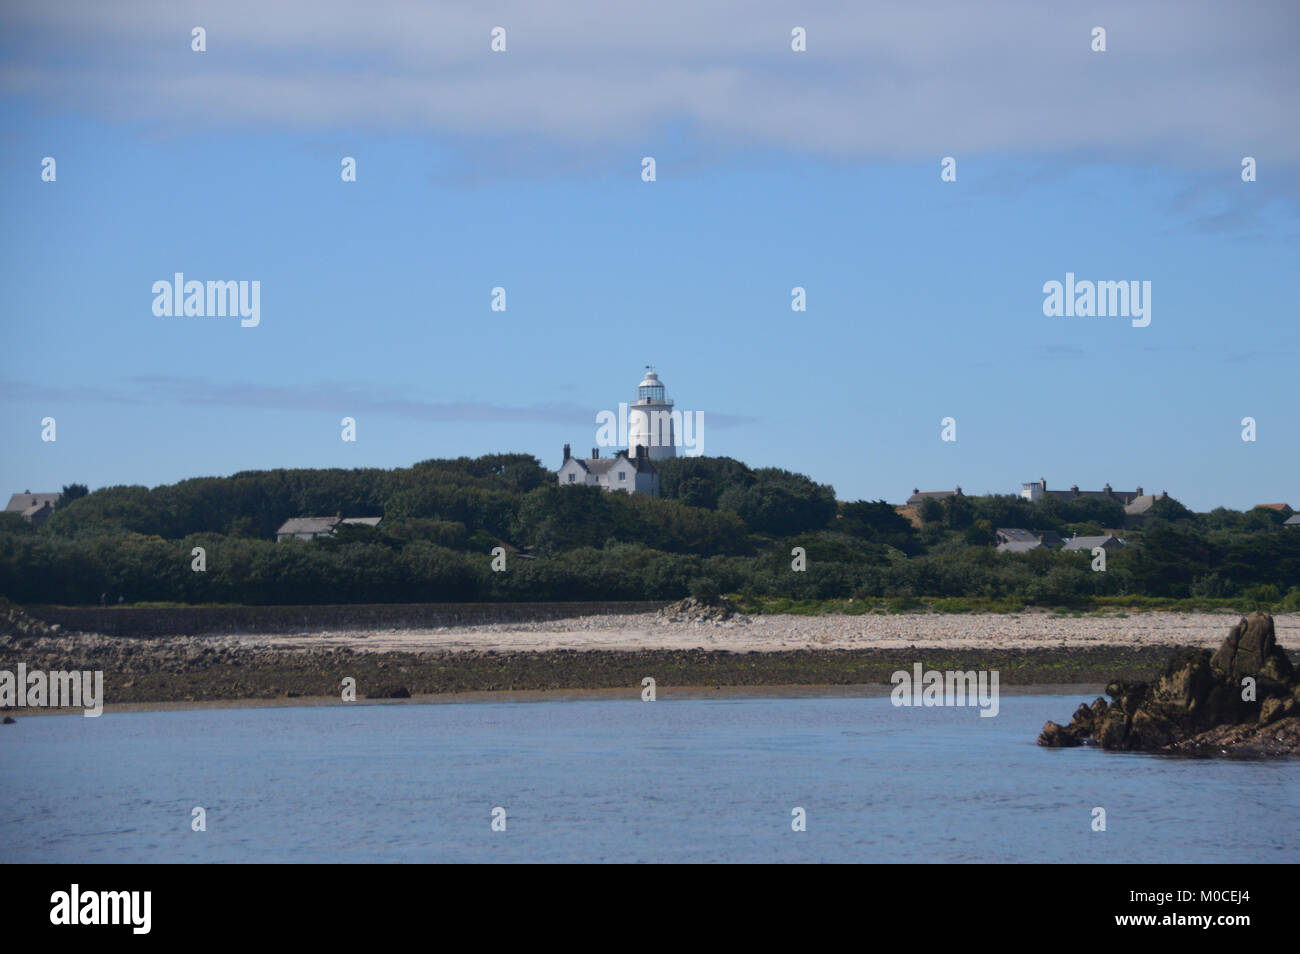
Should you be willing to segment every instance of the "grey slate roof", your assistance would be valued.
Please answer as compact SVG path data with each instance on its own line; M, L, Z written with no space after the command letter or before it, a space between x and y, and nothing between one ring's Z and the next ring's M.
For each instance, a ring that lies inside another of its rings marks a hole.
M1167 498L1168 494L1163 492L1160 494L1152 494L1144 495L1134 498L1133 501L1125 506L1125 513L1129 515L1143 515L1150 509L1153 504L1159 500Z
M1022 528L998 528L996 531L997 535L1006 543L1017 542L1027 542L1040 543L1039 538L1037 534Z
M1054 530L1032 531L1021 528L996 528L996 538L999 545L995 548L999 552L1026 552L1041 546L1052 547L1060 546L1062 542L1059 534Z
M921 503L928 499L933 499L940 500L952 496L961 495L961 489L958 487L952 490L922 491L914 488L912 495L905 502L909 505L916 505Z
M1095 547L1109 544L1118 545L1121 541L1112 534L1101 536L1093 536L1077 537L1064 542L1063 551L1090 551Z
M1044 494L1066 500L1086 498L1113 499L1127 506L1141 496L1137 490L1131 491L1115 491L1108 486L1099 491L1079 490L1076 486L1066 490L1056 489L1044 489Z
M286 521L277 531L277 535L310 533L321 534L331 532L340 519L336 516L329 517L308 517L292 518Z
M47 504L52 508L63 494L59 492L51 493L35 493L26 492L12 494L4 512L17 512L25 516L30 516L41 509Z
M655 466L648 458L638 458L628 457L621 453L611 458L591 458L587 459L571 458L588 472L597 476L605 475L620 459L627 461L634 471L641 473L657 473Z
M1300 526L1300 514L1295 514L1286 520L1283 525L1286 526Z
M996 547L996 552L1011 552L1015 553L1028 552L1043 546L1036 538L1032 540L1026 541L1018 540L1001 544Z
M370 517L348 518L340 519L337 515L328 517L308 517L292 518L286 521L277 531L277 537L284 535L297 534L315 534L319 535L332 533L337 525L359 525L376 527L381 523L382 517Z
M996 538L999 544L995 547L997 552L1026 552L1041 547L1043 543L1038 534L1022 528L996 528Z

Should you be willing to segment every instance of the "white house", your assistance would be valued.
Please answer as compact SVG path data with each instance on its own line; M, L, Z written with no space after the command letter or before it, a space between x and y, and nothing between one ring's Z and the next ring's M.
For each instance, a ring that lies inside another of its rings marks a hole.
M674 406L656 372L648 368L638 388L636 401L629 406L620 404L620 415L626 406L626 430L627 448L602 459L599 448L593 448L589 459L573 458L569 444L564 445L564 459L556 476L561 485L598 486L608 490L619 490L632 494L647 494L658 497L660 486L659 474L653 462L676 458L677 433Z
M19 514L35 526L40 526L52 513L54 507L63 494L59 493L33 493L28 490L21 494L14 493L4 511Z
M659 476L647 453L647 448L643 445L636 446L637 456L629 458L622 450L615 457L599 458L599 448L592 448L592 458L584 460L572 456L570 447L567 443L563 448L564 460L558 474L558 481L562 486L571 485L599 486L607 490L620 490L630 494L641 493L659 496Z

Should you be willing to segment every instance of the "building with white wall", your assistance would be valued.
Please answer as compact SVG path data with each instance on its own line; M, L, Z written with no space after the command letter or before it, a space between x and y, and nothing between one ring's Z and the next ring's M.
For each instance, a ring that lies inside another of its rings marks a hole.
M627 450L618 450L607 457L600 457L600 448L593 448L590 458L582 459L572 456L569 444L564 445L564 459L556 477L561 485L599 486L605 489L659 496L659 475L654 462L677 457L677 422L673 403L655 371L648 368L638 387L636 401L629 406L620 405L620 413L626 408ZM612 425L612 412L601 412L609 417Z
M659 475L653 464L646 455L645 446L637 446L640 456L629 458L625 452L621 451L613 457L600 458L598 448L592 448L592 458L581 459L571 456L570 445L566 444L564 448L564 460L557 476L561 485L579 485L598 486L605 489L659 496Z
M637 447L645 447L650 460L672 459L676 457L676 434L673 417L674 406L656 372L648 369L638 388L638 399L629 409L629 456L635 459Z

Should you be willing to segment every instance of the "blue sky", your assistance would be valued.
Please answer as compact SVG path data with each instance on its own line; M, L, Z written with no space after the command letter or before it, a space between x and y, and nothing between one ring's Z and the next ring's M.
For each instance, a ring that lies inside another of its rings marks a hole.
M422 459L515 450L557 467L564 442L583 452L595 443L595 414L632 398L644 364L654 363L681 408L705 412L704 452L805 472L848 498L903 500L914 488L1013 493L1023 481L1165 490L1197 509L1300 500L1300 336L1294 306L1300 270L1297 12L1291 4L1258 4L1250 16L1203 4L1097 4L1081 14L1025 5L820 5L814 18L771 4L668 3L623 14L603 4L569 4L542 15L523 3L398 5L259 4L212 4L61 4L52 10L5 10L0 23L0 178L3 344L0 366L0 489L54 490L67 482L156 484L259 467L403 466ZM152 284L179 271L191 279L261 281L261 323L154 316ZM1080 279L1151 281L1152 320L1044 317L1042 285L1070 271ZM808 52L790 51L791 26L807 27ZM489 52L489 30L506 26L507 52ZM1091 27L1107 25L1107 52L1090 50ZM358 182L340 181L341 157L357 158ZM940 182L941 157L957 158L957 182ZM192 26L205 24L208 52L190 50ZM1241 157L1256 157L1258 181L1241 182ZM939 440L943 417L957 418L957 442ZM808 311L790 311L793 286L807 289ZM508 311L490 311L492 287L506 288ZM340 440L342 417L357 419L357 442ZM640 180L644 155L656 157L658 181ZM42 157L57 159L57 181L41 181ZM57 419L57 442L40 441L45 416ZM1240 439L1245 416L1257 419L1257 441Z

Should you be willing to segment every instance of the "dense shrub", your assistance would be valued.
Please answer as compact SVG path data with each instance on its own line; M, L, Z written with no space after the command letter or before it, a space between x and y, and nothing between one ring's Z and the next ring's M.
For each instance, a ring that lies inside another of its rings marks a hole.
M751 469L729 458L687 458L660 463L663 497L632 496L586 487L560 487L535 459L524 455L493 455L476 459L434 460L395 470L278 470L190 480L155 488L119 486L67 497L38 531L16 514L0 515L0 594L20 602L82 604L105 602L328 603L409 601L674 599L727 593L807 609L854 597L855 612L878 604L900 613L930 599L944 613L991 607L1101 605L1263 606L1300 612L1300 530L1280 525L1286 514L1264 509L1193 514L1175 501L1163 502L1108 560L1106 572L1092 572L1089 555L1046 548L1015 554L994 552L992 530L1007 525L1036 530L1121 526L1123 516L1108 499L1030 502L1012 495L952 498L922 506L920 529L885 501L836 502L831 488L781 469ZM275 543L274 532L290 516L335 514L384 517L380 528L347 527L328 539ZM508 572L491 572L491 551L501 545L508 551ZM191 570L193 547L206 549L206 572ZM803 573L791 568L795 546L807 554Z

